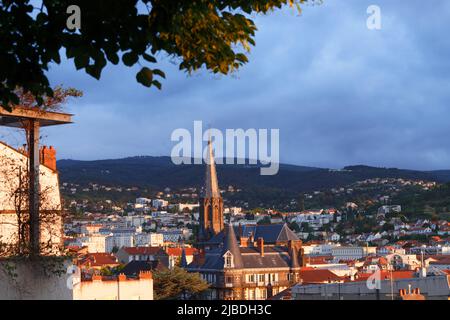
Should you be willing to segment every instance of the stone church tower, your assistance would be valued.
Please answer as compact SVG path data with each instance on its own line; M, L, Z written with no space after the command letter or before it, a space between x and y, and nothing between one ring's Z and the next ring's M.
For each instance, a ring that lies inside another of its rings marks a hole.
M224 227L223 210L223 200L220 193L217 176L212 145L211 141L208 141L208 156L206 170L205 186L200 198L199 216L200 226L199 234L198 238L199 242L205 242L222 231Z

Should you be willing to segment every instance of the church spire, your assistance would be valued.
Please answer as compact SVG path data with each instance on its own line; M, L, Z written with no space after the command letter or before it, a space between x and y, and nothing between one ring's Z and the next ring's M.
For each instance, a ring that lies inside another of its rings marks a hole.
M214 155L212 145L211 139L209 139L208 144L208 158L206 162L206 177L204 195L205 198L220 198L220 192L218 184L217 174L216 171Z
M209 139L208 146L206 164L205 186L199 200L200 204L199 210L200 214L199 221L201 227L198 236L200 243L208 240L222 231L224 226L223 215L223 200L220 193L217 176L213 151L211 139Z

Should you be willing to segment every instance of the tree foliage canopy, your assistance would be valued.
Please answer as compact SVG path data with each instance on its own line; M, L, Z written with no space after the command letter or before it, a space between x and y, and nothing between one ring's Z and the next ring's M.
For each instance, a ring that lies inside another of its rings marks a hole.
M156 271L154 274L154 287L156 299L162 300L179 298L183 296L185 299L194 297L208 289L209 285L195 273L189 273L183 269L177 266L176 266L171 270L167 269L167 270Z
M39 109L46 111L61 111L64 104L71 98L75 98L83 96L83 92L74 88L64 88L61 86L57 86L52 89L53 93L51 96L45 95L41 96L42 102L39 104L35 96L30 92L25 92L22 88L18 88L13 92L18 96L18 101L17 105L22 107L29 108L34 108L39 107Z
M300 11L300 4L318 0L198 0L194 1L176 0L123 0L119 1L103 0L90 1L86 0L43 0L39 1L21 0L1 0L0 5L0 98L0 103L7 107L18 102L18 98L14 91L19 87L31 92L41 103L43 95L53 95L46 73L53 62L59 65L64 47L66 57L73 61L77 70L82 69L96 79L100 79L102 71L108 62L114 64L122 63L130 67L136 64L142 65L136 76L137 81L147 87L154 86L161 89L160 79L166 76L158 67L158 53L162 53L178 61L179 69L189 73L202 68L218 73L227 74L247 62L246 53L254 43L256 27L249 15L253 13L265 13L285 5L297 6ZM67 22L71 15L66 9L71 5L78 5L81 13L81 29L68 29Z

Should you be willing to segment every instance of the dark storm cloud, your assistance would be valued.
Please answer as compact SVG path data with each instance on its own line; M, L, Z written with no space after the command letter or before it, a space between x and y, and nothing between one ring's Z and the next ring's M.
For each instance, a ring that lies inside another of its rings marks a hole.
M53 68L50 74L52 82L81 88L86 96L70 104L70 110L76 114L76 125L46 130L47 140L58 147L60 158L92 159L142 155L168 155L173 145L170 140L171 131L179 127L191 129L195 120L203 120L204 124L219 128L280 128L280 157L285 162L305 165L337 167L361 163L380 166L426 169L450 168L450 104L450 42L445 34L450 20L450 1L438 0L428 3L418 0L350 1L325 0L323 5L305 8L301 17L293 9L286 9L267 16L255 17L258 26L257 43L250 56L250 63L237 73L229 77L216 77L204 72L189 77L179 72L169 59L161 55L167 76L161 92L141 87L135 80L136 68L108 67L99 83L80 72L75 72L71 62ZM377 32L366 29L366 9L371 4L380 5L382 12L382 29Z

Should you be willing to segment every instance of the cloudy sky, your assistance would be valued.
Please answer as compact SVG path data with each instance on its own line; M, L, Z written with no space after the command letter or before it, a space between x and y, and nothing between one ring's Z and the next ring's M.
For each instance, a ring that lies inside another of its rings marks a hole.
M202 120L205 125L221 129L232 128L280 128L280 157L282 162L294 164L337 168L353 164L422 169L450 168L450 39L447 34L450 18L450 1L435 0L430 3L420 0L325 0L321 6L306 6L301 16L294 10L287 8L266 16L255 16L258 29L255 46L252 50L249 63L232 76L218 77L204 71L190 76L178 71L176 66L164 55L158 56L167 75L162 91L144 88L135 81L136 68L110 66L103 72L101 81L97 81L82 72L76 72L71 61L53 67L49 75L52 83L75 87L84 91L84 97L70 102L68 109L75 114L75 124L58 128L44 129L44 142L57 146L58 158L91 160L141 155L169 155L174 143L170 141L171 132L177 128L193 129L193 120ZM367 30L367 6L375 4L381 8L382 30ZM0 136L11 140L11 134L2 129Z

